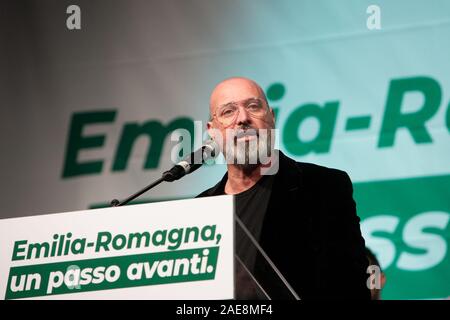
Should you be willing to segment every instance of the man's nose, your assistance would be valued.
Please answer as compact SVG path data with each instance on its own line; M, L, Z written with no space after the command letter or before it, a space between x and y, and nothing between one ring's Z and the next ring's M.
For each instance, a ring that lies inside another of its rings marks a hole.
M251 118L247 110L242 106L239 107L239 112L237 116L236 123L237 124L249 123L251 119Z

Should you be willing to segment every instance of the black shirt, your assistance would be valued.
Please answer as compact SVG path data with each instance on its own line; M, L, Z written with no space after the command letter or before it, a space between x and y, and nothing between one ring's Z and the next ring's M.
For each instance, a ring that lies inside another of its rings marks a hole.
M253 186L247 190L238 194L234 195L235 205L235 212L246 228L258 243L259 242L263 223L271 193L274 177L273 175L265 175ZM251 277L254 273L255 267L255 262L258 252L256 247L252 242L240 224L236 222L235 233L235 246L236 254L241 261L236 261L236 273L237 299L248 298L256 298L261 296L254 293L259 291ZM219 189L219 194L225 194L224 190L226 182L225 178ZM245 264L244 268L241 263Z

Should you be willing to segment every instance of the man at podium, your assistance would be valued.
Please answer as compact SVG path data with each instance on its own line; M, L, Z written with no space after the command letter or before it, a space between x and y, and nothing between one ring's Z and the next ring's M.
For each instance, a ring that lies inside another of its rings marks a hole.
M365 243L361 234L351 180L345 172L308 163L297 162L273 147L275 120L273 109L269 106L264 92L258 84L248 78L237 77L224 80L215 87L210 98L210 119L207 125L209 134L219 145L227 163L227 173L216 185L200 194L199 197L213 196L227 194L235 196L235 213L246 229L261 247L270 263L263 263L264 259L244 233L236 233L236 252L245 269L263 288L270 288L272 280L268 279L269 269L273 267L281 274L285 284L301 299L370 299L370 292L366 284L368 263L365 253ZM274 289L267 289L271 298L284 298Z

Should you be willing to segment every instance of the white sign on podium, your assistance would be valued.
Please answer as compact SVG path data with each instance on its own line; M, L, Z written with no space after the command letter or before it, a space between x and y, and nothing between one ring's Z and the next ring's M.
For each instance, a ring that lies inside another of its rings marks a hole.
M0 220L0 299L34 298L41 299L234 299L234 278L233 199L231 195L214 197L173 201L45 215Z

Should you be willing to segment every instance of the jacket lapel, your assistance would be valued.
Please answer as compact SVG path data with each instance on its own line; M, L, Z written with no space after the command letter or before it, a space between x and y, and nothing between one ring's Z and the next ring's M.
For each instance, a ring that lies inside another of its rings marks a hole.
M260 242L262 247L282 273L294 272L292 269L294 264L292 262L305 254L309 251L314 240L313 227L313 215L315 210L314 199L308 195L309 191L305 187L304 175L301 168L297 163L280 152L280 162L279 171L275 179L272 190L272 194L263 224Z
M276 176L273 184L271 196L264 221L261 238L261 243L264 249L268 251L272 251L277 252L276 248L282 243L292 230L302 214L301 209L304 203L304 196L302 179L303 179L301 170L295 161L287 157L279 150L279 170ZM293 205L298 206L296 209Z

